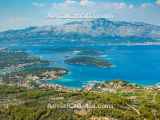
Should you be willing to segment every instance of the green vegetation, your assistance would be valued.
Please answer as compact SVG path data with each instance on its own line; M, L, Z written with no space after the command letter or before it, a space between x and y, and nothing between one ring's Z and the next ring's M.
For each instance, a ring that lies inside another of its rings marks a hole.
M21 88L14 86L8 86L0 85L0 116L1 120L89 120L95 118L103 118L123 120L145 120L143 119L150 120L158 120L160 117L160 92L156 90L150 90L140 89L142 90L131 93L120 94L120 92L116 93L102 92L92 91L88 92L84 91L72 90L65 91L67 90L58 91L55 89L31 89ZM61 108L60 106L68 104L72 105L72 107ZM49 105L57 105L57 107L50 108ZM80 105L83 107L77 106L79 107L73 107L73 105ZM88 107L85 106L88 105Z
M4 49L0 51L0 80L1 84L3 84L5 83L13 85L14 84L25 87L38 87L40 81L43 80L51 80L58 79L58 77L62 76L68 73L68 70L63 68L56 68L48 66L50 65L49 61L43 60L37 57L29 55L26 53L22 51L14 50Z
M78 56L76 57L75 57L65 60L66 63L71 64L87 65L95 66L100 67L110 67L113 65L108 61L103 59L90 56Z
M68 70L61 68L52 68L47 65L49 65L48 61L44 61L38 58L30 56L23 52L10 51L6 50L2 50L0 53L0 78L1 82L0 89L0 120L101 120L105 119L112 120L159 120L160 116L160 89L155 87L145 88L142 86L131 84L125 81L120 80L116 80L102 83L98 83L90 87L89 85L83 90L73 90L67 89L63 87L52 86L39 83L40 80L53 78L54 79L67 73L68 73ZM70 64L91 65L102 67L110 67L112 64L105 60L93 57L87 56L81 56L73 58L64 61Z
M6 49L5 50L1 50L0 53L0 69L2 69L6 67L16 66L21 65L28 64L43 63L48 63L48 61L43 61L38 58L31 56L30 57L27 53L20 51L13 50L13 51Z

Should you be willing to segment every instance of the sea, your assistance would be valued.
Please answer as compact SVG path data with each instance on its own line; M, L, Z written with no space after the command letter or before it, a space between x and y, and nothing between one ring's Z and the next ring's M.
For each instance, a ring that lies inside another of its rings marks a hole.
M56 80L48 80L47 83L52 84L58 84L73 88L80 88L84 86L93 82L100 82L114 80L123 80L141 85L154 85L160 82L160 45L139 45L115 44L117 45L108 44L82 43L76 43L75 44L73 40L71 43L60 42L60 43L53 42L26 44L13 44L8 47L14 47L19 49L23 49L25 51L30 54L41 58L42 59L50 61L50 65L54 67L58 67L65 68L69 70L69 74L66 75ZM112 63L113 65L112 67L106 68L94 66L86 65L82 65L68 64L64 62L66 59L70 58L81 55L92 56L103 59Z

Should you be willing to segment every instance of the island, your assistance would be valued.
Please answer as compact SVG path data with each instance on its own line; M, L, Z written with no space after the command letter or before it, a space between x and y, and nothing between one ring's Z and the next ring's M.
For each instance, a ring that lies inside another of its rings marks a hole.
M56 68L50 65L49 61L43 60L34 56L28 54L24 52L11 50L5 49L7 50L0 50L0 114L0 118L3 120L58 120L56 119L63 120L156 120L156 118L160 118L160 87L158 84L155 86L143 86L139 85L123 80L110 80L112 81L105 80L102 82L97 82L93 84L88 84L83 88L70 88L57 84L50 84L45 81L48 80L56 80L60 77L68 74L69 70L62 68ZM110 67L111 63L107 61L102 59L89 56L78 56L64 61L70 64L91 65L102 67Z
M91 56L76 56L72 58L70 58L65 60L65 63L70 64L84 65L88 65L93 66L104 68L108 67L112 67L112 64L108 61L101 58L99 58Z

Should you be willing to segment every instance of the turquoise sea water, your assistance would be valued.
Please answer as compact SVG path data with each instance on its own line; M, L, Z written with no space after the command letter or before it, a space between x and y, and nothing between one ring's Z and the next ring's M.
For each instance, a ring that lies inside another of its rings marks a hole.
M30 44L12 45L16 48L19 48L24 50L28 52L29 53L50 61L51 62L51 66L57 67L61 67L66 68L70 71L68 75L64 76L58 80L51 80L47 82L51 84L55 83L63 85L69 87L81 87L91 82L92 81L101 81L119 79L143 85L152 85L160 82L160 46L146 46L140 45L136 46L118 45L93 44L87 43L67 43L63 42L47 42L39 44L39 43ZM64 60L70 57L73 57L78 55L80 53L84 53L82 54L90 55L108 60L109 61L114 65L112 68L100 68L93 66L70 65L64 63Z
M50 47L44 46L46 47L38 46L40 47L29 49L27 51L44 59L46 59L52 61L52 66L61 67L67 68L70 72L69 74L63 77L58 80L51 80L47 82L50 83L55 83L63 85L70 87L82 87L82 86L87 84L91 81L97 81L112 80L116 79L127 80L127 81L139 84L146 85L152 85L157 83L160 82L160 46L97 46L85 48L83 47L77 47L73 49L66 48L64 47L54 48L54 46ZM93 66L70 65L64 63L64 61L67 57L71 57L75 56L79 53L84 50L88 50L87 54L105 59L111 62L114 66L111 68L100 68ZM93 51L97 51L97 54L94 52Z

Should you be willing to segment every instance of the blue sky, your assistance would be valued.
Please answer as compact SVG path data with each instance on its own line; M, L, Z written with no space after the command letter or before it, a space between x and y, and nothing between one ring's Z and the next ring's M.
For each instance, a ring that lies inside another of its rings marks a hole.
M52 24L53 25L61 23L65 22L64 21L55 19L55 17L57 18L72 17L91 17L95 18L99 17L103 17L114 20L135 21L145 22L153 24L160 25L160 0L80 0L67 0L0 0L0 31L5 31L3 30L22 28L30 26L37 26L48 25Z

